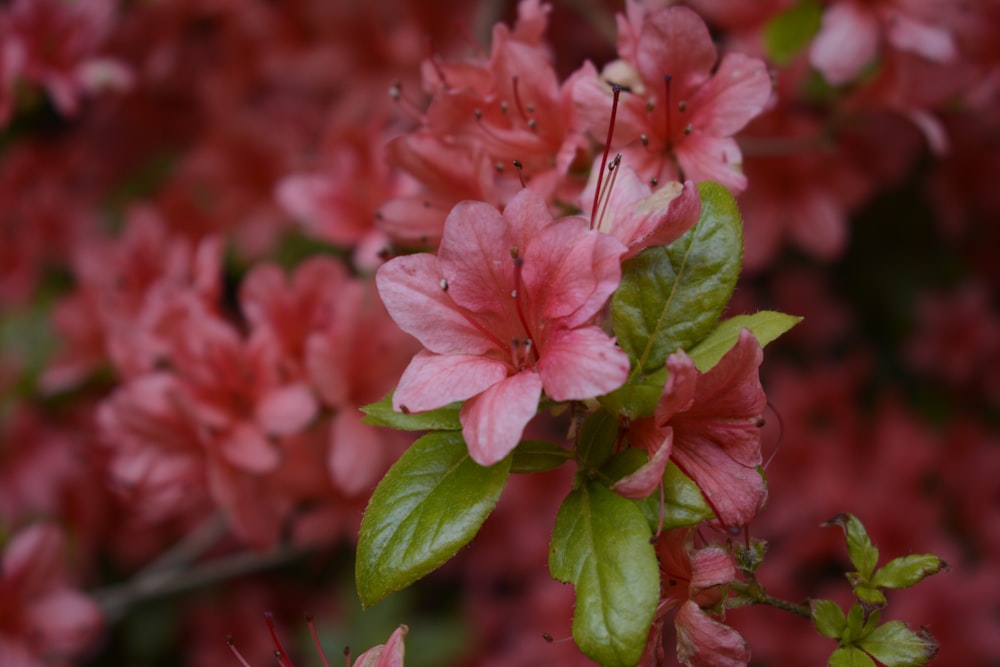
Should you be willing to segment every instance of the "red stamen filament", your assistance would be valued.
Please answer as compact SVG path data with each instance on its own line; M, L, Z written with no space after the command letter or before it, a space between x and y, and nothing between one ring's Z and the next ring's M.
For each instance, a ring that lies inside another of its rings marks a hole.
M450 89L447 79L436 58L434 53L433 44L430 36L428 35L426 39L428 59L439 78L444 89Z
M422 118L423 114L419 104L409 96L403 93L403 88L401 82L396 81L390 86L389 93L390 96L404 115L415 121L419 122Z
M324 667L330 667L318 637L312 615L307 615L306 620L316 649L320 656Z
M601 201L600 208L600 213L592 228L600 229L609 204L610 196L617 178L618 168L621 162L622 154L618 153L615 158L607 168L610 176L605 188L599 195Z
M609 124L608 134L606 140L601 166L599 171L598 178L592 210L590 225L591 230L595 229L597 212L601 190L602 181L607 162L613 136L618 103L622 87L617 84L612 84L613 101Z
M536 364L540 359L538 350L533 340L533 335L522 307L522 271L524 260L519 256L517 248L512 248L511 253L514 263L514 275L515 285L511 295L515 302L517 314L520 322L526 334L526 338L522 342L525 347L525 357L530 353Z
M265 619L269 632L276 647L275 656L280 667L295 667L288 658L286 653L279 639L274 626L273 617L270 612L264 612Z
M234 644L232 635L227 635L226 640L228 646L237 659L243 667L250 667L249 663L246 661L236 648Z

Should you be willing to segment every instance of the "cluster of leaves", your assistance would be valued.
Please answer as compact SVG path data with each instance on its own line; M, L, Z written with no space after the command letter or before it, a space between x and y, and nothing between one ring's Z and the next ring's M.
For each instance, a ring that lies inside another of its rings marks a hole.
M888 667L907 667L927 664L937 654L937 644L927 632L910 630L902 621L895 620L880 624L881 614L887 603L883 589L907 588L947 567L941 559L932 554L915 554L896 558L877 569L879 550L872 543L862 523L854 515L840 514L825 525L839 525L845 532L849 557L856 570L846 574L857 600L846 613L834 601L823 599L813 600L810 604L813 623L819 633L838 642L838 647L829 658L830 667L874 667L875 661Z

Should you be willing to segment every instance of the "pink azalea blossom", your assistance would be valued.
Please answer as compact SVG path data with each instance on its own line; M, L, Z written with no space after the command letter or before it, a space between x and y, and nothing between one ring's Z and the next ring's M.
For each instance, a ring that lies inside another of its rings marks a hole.
M554 220L540 195L526 188L501 213L483 202L462 202L448 215L438 257L427 253L399 257L382 266L375 279L391 317L427 348L416 355L402 376L393 399L394 409L420 412L465 400L460 416L471 455L479 464L490 465L505 457L517 443L526 424L534 416L543 391L557 401L590 399L619 387L626 379L629 367L627 356L602 330L591 323L620 281L620 258L625 249L612 237L587 229L587 221L577 217Z
M762 477L755 468L762 462L760 424L766 399L758 377L758 368L762 359L762 351L753 334L744 329L733 348L709 371L700 373L688 355L681 350L668 357L667 364L669 374L654 418L635 421L629 434L633 444L647 449L651 456L649 463L617 483L612 489L627 497L639 498L649 495L661 481L668 458L696 482L721 523L726 526L744 525L754 518L763 505L767 494Z
M763 110L771 94L771 84L763 60L729 52L720 60L703 19L686 7L676 6L647 9L645 5L629 1L626 16L618 16L618 51L621 59L606 66L601 79L582 78L573 92L577 110L594 136L605 137L612 99L605 81L626 87L618 108L612 146L623 154L623 163L632 167L643 178L654 183L673 180L716 181L737 192L746 188L746 179L740 170L741 152L732 136Z
M664 533L656 543L662 581L661 599L654 617L654 622L647 645L639 665L643 667L656 667L663 664L662 628L668 613L676 609L674 620L677 640L677 656L681 663L690 667L744 667L750 661L750 651L746 642L738 632L710 615L705 609L718 604L724 597L723 586L736 579L736 568L732 557L719 547L711 546L695 549L693 545L694 528L681 528Z

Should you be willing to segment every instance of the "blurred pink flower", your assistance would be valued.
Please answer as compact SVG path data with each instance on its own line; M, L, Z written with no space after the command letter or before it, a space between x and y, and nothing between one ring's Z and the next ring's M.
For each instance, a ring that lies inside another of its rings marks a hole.
M101 613L95 602L75 589L67 582L63 558L63 535L51 524L37 524L14 533L3 552L0 561L0 663L7 667L43 667L51 659L67 659L84 651L91 642L96 639L103 625Z

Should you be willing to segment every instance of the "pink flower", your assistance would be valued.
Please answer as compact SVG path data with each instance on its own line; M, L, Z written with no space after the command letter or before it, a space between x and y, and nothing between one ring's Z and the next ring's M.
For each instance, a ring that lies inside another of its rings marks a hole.
M939 22L948 14L947 3L939 3L943 9L933 11L932 4L922 0L882 0L859 2L852 0L843 0L831 4L824 11L822 27L811 46L810 61L831 83L837 85L846 83L857 77L861 70L877 56L880 42L884 38L896 49L917 54L929 60L940 63L951 61L958 55L953 34Z
M625 249L612 237L587 229L587 221L577 217L554 220L539 194L526 189L515 197L502 214L483 202L462 202L448 215L438 257L425 253L396 258L380 268L375 280L391 317L427 348L414 357L399 383L393 401L396 410L419 412L466 400L459 414L473 460L488 466L505 457L517 443L526 424L534 416L542 391L557 401L580 400L601 395L623 384L630 368L626 354L599 328L590 324L620 282L620 259Z
M686 353L679 351L669 357L667 363L669 374L654 419L636 421L630 430L630 440L650 451L650 462L631 475L620 480L612 489L627 497L646 497L660 483L668 457L698 485L720 522L726 526L744 525L754 518L766 499L766 488L757 467L761 462L760 424L766 399L758 378L758 368L762 359L762 351L753 334L744 329L735 346L709 371L701 374Z
M729 52L720 61L706 26L699 16L686 7L664 7L652 9L630 1L626 17L618 16L618 51L621 59L605 67L602 79L628 88L617 112L614 146L623 154L623 163L633 167L642 178L658 183L673 180L716 181L737 192L746 188L746 179L740 171L741 152L732 136L763 110L772 90L763 60ZM573 92L577 110L595 136L605 136L611 100L607 86L597 78L582 79Z
M100 631L102 620L100 610L94 602L65 582L63 559L63 536L53 525L38 524L15 533L0 557L0 662L6 667L43 667L46 658L67 658L84 650Z
M750 650L742 636L735 630L709 615L705 610L718 604L724 597L723 586L736 579L736 568L732 557L717 545L697 549L693 547L694 528L681 528L664 533L657 543L657 554L660 564L662 592L647 645L639 666L646 667L663 664L662 629L668 611L677 610L674 619L677 641L677 656L681 663L690 667L741 667L749 663Z

